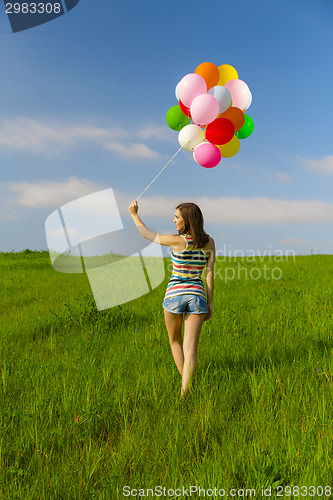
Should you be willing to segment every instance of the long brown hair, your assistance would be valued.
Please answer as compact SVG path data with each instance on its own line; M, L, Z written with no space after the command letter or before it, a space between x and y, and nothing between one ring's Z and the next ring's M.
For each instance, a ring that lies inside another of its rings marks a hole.
M188 202L186 203L181 203L176 207L180 212L185 224L184 232L192 237L193 241L193 249L201 248L209 241L209 237L204 230L204 221L202 213L200 209L197 205L193 203ZM181 234L180 230L178 234Z

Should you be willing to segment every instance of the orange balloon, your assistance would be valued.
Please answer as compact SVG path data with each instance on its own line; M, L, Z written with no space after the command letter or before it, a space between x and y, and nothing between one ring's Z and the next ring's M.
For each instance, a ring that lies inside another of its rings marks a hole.
M223 118L226 118L233 122L233 123L235 127L235 131L238 131L244 124L245 120L245 116L241 109L234 107L229 107L225 112L220 115L219 116Z
M220 75L218 67L214 64L209 62L205 62L201 64L196 68L195 73L200 75L205 81L207 85L207 90L217 85L220 78Z

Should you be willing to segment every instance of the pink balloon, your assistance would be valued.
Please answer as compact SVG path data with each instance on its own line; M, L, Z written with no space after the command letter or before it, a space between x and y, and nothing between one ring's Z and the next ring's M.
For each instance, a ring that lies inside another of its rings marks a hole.
M221 158L221 152L219 148L215 145L208 142L203 142L194 148L193 155L195 161L200 165L206 168L212 168L216 166L220 162Z
M232 106L239 108L243 110L247 106L249 102L251 97L251 93L247 84L243 81L238 79L234 79L227 82L224 86L228 89L231 94L232 98Z
M191 105L190 109L192 120L196 125L202 126L206 125L216 119L219 113L219 104L216 98L210 94L206 93L198 96L194 99Z
M190 73L182 78L182 79L177 86L177 91L179 98L185 106L189 108L194 98L201 94L207 93L207 85L204 79L199 75L194 73Z

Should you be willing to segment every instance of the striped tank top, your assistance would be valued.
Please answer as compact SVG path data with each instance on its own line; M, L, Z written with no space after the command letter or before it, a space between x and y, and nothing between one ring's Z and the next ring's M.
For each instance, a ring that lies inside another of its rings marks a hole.
M173 265L173 272L165 293L165 299L184 294L193 294L198 295L206 299L205 289L202 280L201 275L209 257L208 253L201 249L193 249L193 241L191 237L183 234L183 236L187 243L186 249L180 252L173 251L171 254L171 258Z

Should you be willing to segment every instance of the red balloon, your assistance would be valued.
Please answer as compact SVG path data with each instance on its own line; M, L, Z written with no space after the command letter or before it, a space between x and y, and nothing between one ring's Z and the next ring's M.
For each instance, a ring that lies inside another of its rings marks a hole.
M205 133L205 138L210 142L216 145L220 145L228 143L233 137L235 133L235 127L231 120L224 118L217 118L212 122L207 125Z
M179 104L180 108L185 115L191 118L190 108L188 108L183 104L181 100L179 100Z

